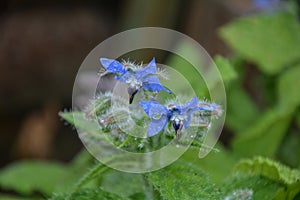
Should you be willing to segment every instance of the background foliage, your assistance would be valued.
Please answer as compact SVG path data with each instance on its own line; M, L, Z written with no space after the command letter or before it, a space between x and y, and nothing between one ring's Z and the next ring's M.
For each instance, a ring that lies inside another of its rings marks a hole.
M300 26L294 9L272 13L263 13L240 18L226 25L220 29L219 33L223 40L236 52L230 57L215 56L215 61L225 81L228 102L225 131L232 133L231 138L224 138L217 146L220 152L211 152L208 156L201 160L197 158L197 148L192 148L186 152L184 156L173 164L163 169L145 174L130 174L116 171L103 166L96 161L84 150L68 164L23 161L11 165L3 169L0 173L0 185L4 190L13 192L19 195L1 195L0 199L32 199L49 198L53 200L66 199L189 199L293 199L300 199L300 114L299 110L300 96L298 85L300 74ZM88 122L82 121L81 125L93 134L95 130L89 129ZM60 115L72 125L72 118L67 114ZM168 62L173 63L177 60L171 58ZM191 79L191 84L196 84L196 80Z

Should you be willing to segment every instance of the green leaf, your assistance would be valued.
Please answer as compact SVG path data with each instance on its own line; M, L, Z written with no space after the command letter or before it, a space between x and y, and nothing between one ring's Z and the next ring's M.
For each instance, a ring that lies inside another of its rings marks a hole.
M67 194L54 194L50 200L66 200L64 199L73 200L94 200L98 199L105 200L124 200L127 198L123 198L117 195L106 191L100 188L84 188L75 193L70 196Z
M18 197L10 195L4 195L0 194L0 200L39 200L42 198L29 197L31 198L27 197Z
M260 114L260 112L255 104L248 94L238 85L234 85L228 90L227 95L227 103L226 122L225 122L227 127L232 130L236 133L238 132L238 133L244 130L249 127L249 124L254 124L252 123L256 121Z
M219 150L218 151L218 152L211 151L208 155L201 159L195 159L196 157L199 152L199 148L191 148L186 152L184 154L180 159L185 160L183 161L189 162L205 171L209 176L211 180L215 183L219 183L224 180L223 179L229 175L232 169L236 162L236 160L234 156L220 144L219 144L214 147ZM222 167L219 166L221 165Z
M281 13L265 14L256 15L239 19L225 26L220 30L220 34L231 47L245 58L257 64L260 69L265 73L270 74L275 74L280 72L283 68L300 60L300 25L296 18L292 13L282 12Z
M300 105L300 94L298 86L300 74L300 65L298 65L291 68L290 68L286 71L279 77L278 84L278 94L279 104L281 108L286 109L293 110Z
M145 182L142 175L138 174L134 174L116 171L114 169L114 171L104 174L102 178L102 182L101 187L105 190L109 192L117 194L120 196L124 197L128 197L137 193L144 193Z
M167 65L170 66L175 69L177 73L180 73L185 79L184 81L180 80L177 82L186 83L186 79L192 87L194 89L198 96L205 96L208 94L208 90L204 80L197 70L193 67L193 65L186 60L181 57L177 55L172 55L167 62ZM176 50L184 55L188 55L191 60L195 60L201 59L201 56L197 55L197 52L193 51L193 46L191 47L190 43L184 42L180 42ZM187 86L184 84L177 84L176 87L179 93L184 94L187 92ZM168 77L177 77L171 73ZM164 84L163 80L162 79L162 84Z
M82 150L77 153L77 155L75 155L69 165L71 167L75 169L77 169L77 168L81 170L83 168L87 168L92 166L95 162L95 158L84 148Z
M59 112L59 116L63 118L62 119L66 120L67 122L74 126L75 124L73 116L73 112Z
M65 120L69 123L77 128L82 129L80 130L86 131L90 134L92 134L96 136L96 137L100 137L102 135L98 133L100 129L98 123L91 119L92 120L88 120L85 115L87 115L83 112L60 112L59 115ZM105 138L104 136L103 138Z
M233 151L238 155L250 157L251 156L259 155L271 157L274 157L275 153L281 142L286 132L291 120L291 113L287 112L282 112L278 110L274 109L265 112L264 114L257 119L256 123L250 124L247 129L240 133L236 135L232 143Z
M297 127L298 127L298 131L300 128L300 111L298 108L298 111L296 113L295 119Z
M237 78L237 74L233 67L228 59L226 59L223 57L219 55L217 55L216 57L215 55L214 61L220 71L221 74L224 82L228 82L233 80Z
M203 171L188 163L182 162L177 162L168 167L152 173L148 174L148 179L153 185L155 189L159 191L160 194L163 199L175 200L179 200L186 199L184 200L199 199L219 199L221 194L218 189L209 179L207 175Z
M291 169L288 167L272 160L268 158L260 157L255 157L252 159L245 159L241 161L235 166L234 171L240 174L252 174L266 177L270 179L278 182L282 184L286 185L286 189L283 191L281 191L281 195L283 195L288 199L293 199L296 194L300 191L300 172L299 170Z
M255 199L261 200L280 199L278 194L284 187L280 184L272 181L264 177L259 176L245 175L237 175L239 176L234 176L227 179L226 179L222 185L222 189L226 197L222 199L239 200L253 200L251 199L257 200Z
M36 191L42 192L43 194L50 195L54 191L63 191L67 190L78 177L73 175L70 172L66 166L56 163L45 162L35 161L24 161L12 164L0 171L0 186L5 189L12 190L24 195L29 195Z
M82 112L60 112L59 115L65 120L72 125L84 132L88 133L88 137L85 138L85 140L89 140L88 139L92 141L96 139L102 141L106 141L111 142L108 137L106 137L104 133L101 129L98 123L95 119L87 119L86 117L86 113Z
M280 163L275 161L268 158L261 157L259 156L260 157L255 157L252 159L246 159L242 160L235 166L234 171L240 173L249 173L257 175L262 175L271 179L282 183L287 185L290 184L296 183L300 181L300 171L298 170L293 170L286 166Z
M286 135L283 141L276 154L276 158L286 165L293 167L298 167L300 163L300 156L299 158L300 152L300 136L297 131L297 129L293 130L290 130L288 134L289 135Z

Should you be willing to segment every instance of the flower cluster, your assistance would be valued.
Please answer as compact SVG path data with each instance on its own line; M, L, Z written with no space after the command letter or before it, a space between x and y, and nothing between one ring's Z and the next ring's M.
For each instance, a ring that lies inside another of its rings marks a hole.
M199 100L195 95L191 100L182 105L176 101L171 101L165 106L156 101L149 101L138 102L144 111L150 118L150 123L149 123L147 136L150 137L156 135L162 131L167 125L170 122L175 132L177 140L181 137L181 129L188 129L193 118L194 118L193 122L197 121L194 116L197 115L201 117L206 116L214 116L218 117L222 115L222 110L220 105L208 102L203 100ZM155 62L155 58L153 58L149 64L145 67L138 66L132 63L128 62L121 63L115 60L106 58L101 58L100 61L108 73L112 73L115 75L115 79L124 83L128 84L128 92L130 96L129 103L131 104L136 93L140 91L141 89L156 93L163 90L171 94L173 93L164 87L160 82L157 75L157 70Z

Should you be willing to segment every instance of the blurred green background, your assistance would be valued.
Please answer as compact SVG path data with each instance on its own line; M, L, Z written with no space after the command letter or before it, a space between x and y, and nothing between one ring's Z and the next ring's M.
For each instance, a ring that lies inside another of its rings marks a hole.
M214 59L223 77L227 95L227 109L225 125L218 146L220 153L212 153L204 159L197 159L197 149L192 149L185 154L180 162L191 163L203 170L212 182L204 186L202 199L221 199L227 197L234 199L248 199L246 187L254 190L254 199L300 199L300 130L300 94L299 89L300 65L300 42L299 1L220 0L158 1L119 0L107 1L63 1L7 0L1 2L0 35L0 124L0 165L3 169L0 173L0 199L17 198L30 198L49 197L54 192L68 191L63 185L72 185L89 166L91 158L83 152L73 160L74 155L83 147L75 131L69 126L65 126L58 115L59 110L71 108L72 87L78 69L85 56L99 43L112 35L128 29L145 26L153 26L169 28L180 31L198 41ZM176 199L169 189L176 182L164 181L162 172L150 174L147 179L152 183L151 188L132 188L124 193L125 182L129 180L143 186L145 179L116 172L101 177L94 184L107 189L92 195L109 196L109 192L115 193L125 198L138 199ZM175 66L188 67L188 63L162 53L157 58L159 62ZM178 177L182 179L182 184L189 183L183 167L174 166L166 169L165 173L182 170ZM17 160L47 160L47 163L36 161L37 165L27 161L9 168L9 164ZM36 171L45 175L44 180L39 179L28 182ZM187 71L185 75L191 77L191 83L196 85L198 80L193 80L193 71ZM221 184L225 185L223 190L208 187L208 185ZM66 172L70 167L79 174L70 177ZM108 191L117 182L119 177L121 186L114 191ZM142 61L152 57L151 51L143 53ZM243 173L239 177L227 175L236 171ZM53 174L69 178L58 180ZM184 190L182 199L198 199L184 195ZM206 192L216 194L206 198ZM181 46L183 51L189 51L188 47ZM191 187L190 194L198 188ZM68 164L56 164L57 161ZM54 168L51 172L46 170Z

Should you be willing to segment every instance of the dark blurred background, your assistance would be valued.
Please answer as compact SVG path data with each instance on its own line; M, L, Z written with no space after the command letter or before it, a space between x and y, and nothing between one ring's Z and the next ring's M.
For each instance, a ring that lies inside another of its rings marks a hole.
M59 111L71 108L73 82L81 63L87 54L99 43L112 35L124 30L145 26L153 26L170 28L186 34L196 40L213 56L217 54L226 55L230 54L229 50L217 35L218 28L234 18L256 12L254 1L248 0L190 0L186 1L172 0L151 0L146 1L134 0L107 0L103 1L89 0L54 0L50 1L26 0L5 0L1 2L0 31L0 149L0 167L16 159L27 158L52 159L67 161L83 146L78 138L77 133L61 121L58 115Z

